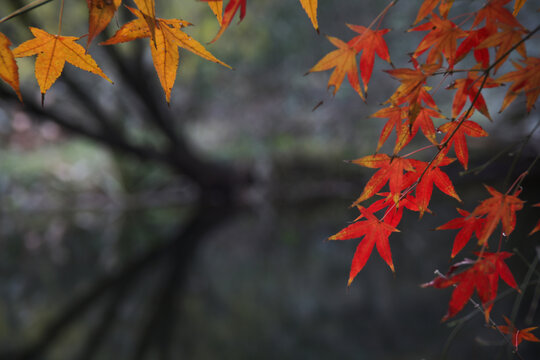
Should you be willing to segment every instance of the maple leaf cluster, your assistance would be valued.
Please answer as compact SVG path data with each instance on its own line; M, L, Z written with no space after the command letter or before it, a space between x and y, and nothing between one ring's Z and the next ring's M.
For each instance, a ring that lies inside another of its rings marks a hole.
M388 239L398 228L404 209L419 213L420 218L428 211L434 187L461 202L450 178L443 169L457 160L464 169L468 169L469 153L466 137L487 137L487 133L473 116L477 112L492 122L492 117L482 93L484 89L510 84L501 106L501 112L523 92L526 98L526 110L530 112L540 93L540 59L527 56L525 42L537 29L529 31L515 18L525 1L516 1L513 13L506 8L510 0L490 0L466 20L458 24L448 17L451 12L453 0L424 0L410 32L422 31L427 33L410 56L411 68L394 68L385 71L400 83L381 109L370 117L386 119L374 154L355 159L350 163L377 170L366 182L361 195L351 204L362 213L353 223L329 238L333 240L361 239L352 260L348 282L349 286L366 264L374 247L394 273L395 269ZM467 244L474 235L477 239L477 260L467 260L454 265L449 272L422 286L438 288L454 287L448 311L443 320L447 320L461 311L476 291L486 320L490 319L491 310L496 299L499 279L518 291L515 279L505 262L513 253L503 251L487 252L489 239L495 234L510 235L516 227L516 212L523 208L525 202L519 198L520 188L514 184L505 194L485 185L490 197L484 200L471 212L458 208L459 217L439 226L436 230L458 230L450 256L454 258ZM336 94L346 75L353 89L364 99L372 72L374 53L391 64L388 50L383 37L390 29L373 29L355 25L346 25L361 34L347 42L331 37L327 37L338 49L326 54L309 72L334 69L328 84ZM435 92L428 82L439 76L452 79L447 91L454 90L450 117L442 114L433 97ZM428 142L427 146L402 156L401 151L421 132ZM511 56L519 55L521 59L511 61L516 70L508 72L497 78L492 77ZM396 138L392 154L378 153L395 129ZM429 161L413 159L412 155L430 149L433 153ZM458 69L464 59L475 62L471 68ZM373 23L380 25L380 20L396 2L392 2ZM363 204L367 201L373 201L373 196L377 198L370 206ZM361 51L360 66L356 62L356 57ZM530 233L540 230L540 222ZM452 148L456 158L448 157ZM502 328L503 332L512 333L511 329ZM361 90L359 77L365 86ZM464 24L471 24L467 30Z
M522 94L526 97L525 108L529 113L540 95L540 58L527 55L526 43L540 28L528 30L516 18L526 0L514 0L513 12L508 9L511 0L488 0L464 20L461 16L449 18L454 0L423 0L410 32L427 32L410 55L410 68L394 68L384 36L392 30L379 28L386 14L398 1L393 0L369 26L346 24L356 35L347 41L331 36L326 37L336 48L321 58L307 73L333 70L327 83L336 95L345 77L362 100L366 100L376 55L393 67L385 72L400 83L384 103L385 107L372 114L373 118L386 119L374 154L349 161L354 164L376 170L352 205L361 212L354 222L332 236L330 240L361 239L354 254L348 280L349 286L364 267L375 247L391 271L395 271L389 240L392 233L396 232L405 210L417 212L421 218L428 210L434 187L457 201L461 201L450 178L443 169L457 161L464 169L468 169L469 153L466 137L487 137L487 133L473 116L477 112L492 122L492 117L482 93L485 89L506 85L508 89L498 112L503 111ZM445 320L454 316L464 308L476 290L486 321L490 321L490 314L497 296L499 278L514 289L519 290L511 271L505 262L513 253L502 251L488 252L489 241L500 225L500 237L510 235L516 227L516 212L523 208L519 185L525 174L504 194L487 185L490 196L470 212L457 208L460 216L440 226L436 230L457 230L450 257L454 258L475 235L479 249L476 260L466 260L453 265L448 272L423 285L436 288L454 287ZM29 28L34 37L11 50L11 41L0 32L0 78L9 84L22 102L16 58L36 55L35 75L43 97L61 74L66 62L111 81L87 52L91 42L108 26L123 0L88 0L89 26L86 48L77 43L82 37L55 35L34 27ZM183 30L192 24L184 20L156 18L155 0L133 0L136 7L125 6L135 17L100 45L113 45L148 37L153 62L168 104L175 81L179 62L178 48L183 48L204 59L231 68ZM220 39L238 12L240 21L246 16L246 0L229 0L225 8L222 0L204 0L215 15L220 27L212 42ZM452 79L446 90L454 90L450 116L444 116L432 96L439 88L428 84L438 76ZM499 331L512 337L511 343L516 347L524 340L539 341L531 332L534 328L519 330L506 318L507 325L498 326ZM299 0L315 31L320 32L317 16L317 0ZM401 153L420 132L430 144L406 155ZM396 135L392 154L379 153L393 131ZM431 149L434 153L429 161L412 158L414 154ZM495 77L507 61L511 62L514 70ZM476 64L461 70L464 58ZM540 222L530 231L531 235L540 230ZM448 156L452 148L456 158Z
M10 40L0 32L0 78L13 88L20 100L22 101L19 82L18 69L15 58L37 55L35 69L35 75L41 91L43 101L45 94L62 73L65 62L98 75L111 82L87 51L93 39L107 27L122 3L122 0L86 0L89 13L89 24L86 49L77 43L82 37L63 36L51 34L41 29L31 27L30 30L35 38L24 42L12 51ZM168 104L175 80L179 61L178 47L183 48L205 59L227 67L231 67L215 57L204 46L187 34L181 29L192 24L182 20L157 18L155 12L155 0L133 0L137 8L126 6L136 18L121 27L112 38L100 43L102 45L111 45L135 40L141 38L149 38L153 62ZM221 26L211 43L219 39L230 24L236 13L240 10L240 20L244 19L246 12L246 0L229 0L224 10L222 0L202 0L208 3ZM317 11L317 0L299 0L311 21L314 27L318 32Z

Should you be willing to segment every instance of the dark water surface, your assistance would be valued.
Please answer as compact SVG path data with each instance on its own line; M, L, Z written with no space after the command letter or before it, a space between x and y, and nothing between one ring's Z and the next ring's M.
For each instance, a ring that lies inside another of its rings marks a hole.
M0 244L0 343L3 359L372 359L440 359L453 328L439 322L446 310L451 291L418 288L420 283L432 280L435 268L446 266L453 235L428 232L431 238L425 238L425 229L436 228L438 219L409 217L402 220L404 233L397 234L390 239L396 270L395 277L375 252L350 288L345 287L350 263L357 241L329 242L324 240L345 225L344 219L352 219L355 213L339 201L310 206L266 205L250 209L173 207L124 212L104 209L100 210L4 214L2 221L2 238ZM507 357L507 350L497 333L485 327L481 316L470 305L457 317L472 316L449 344L448 359L490 359ZM493 313L495 317L511 309L514 294L497 302ZM528 359L534 358L534 344L523 344L522 355Z

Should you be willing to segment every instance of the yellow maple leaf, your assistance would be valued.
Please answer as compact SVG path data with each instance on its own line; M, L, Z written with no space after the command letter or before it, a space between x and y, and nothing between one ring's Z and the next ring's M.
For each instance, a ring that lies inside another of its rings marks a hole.
M178 47L184 48L207 60L217 63L229 68L231 67L215 57L198 42L180 29L192 24L183 20L155 18L155 40L152 40L150 28L143 13L139 10L127 7L137 18L122 26L111 38L99 44L104 45L111 45L134 40L140 38L145 38L150 37L152 58L157 73L166 96L167 103L170 103L170 95L176 76L179 60Z
M208 4L212 11L215 15L219 24L223 23L222 22L223 14L223 1L221 0L217 1L208 1Z
M155 9L155 4L154 0L133 0L142 14L143 18L148 25L151 34L151 38L155 41L155 30L156 26Z
M103 72L91 56L87 54L85 50L82 46L75 42L81 38L77 37L54 35L38 28L30 27L30 29L35 38L27 41L19 45L13 52L15 57L23 57L37 55L35 66L35 75L41 90L43 96L61 74L66 61L75 66L98 75L112 83L112 82Z
M14 89L20 101L22 101L22 97L20 92L18 71L18 67L15 60L13 53L10 49L11 41L2 33L0 33L0 78L1 78Z
M319 31L319 28L317 18L317 11L318 1L316 0L300 0L300 2L303 8L310 19L315 30Z
M109 23L113 17L116 11L121 4L122 0L87 0L87 4L89 11L89 30L87 42L87 48L93 39L106 28Z

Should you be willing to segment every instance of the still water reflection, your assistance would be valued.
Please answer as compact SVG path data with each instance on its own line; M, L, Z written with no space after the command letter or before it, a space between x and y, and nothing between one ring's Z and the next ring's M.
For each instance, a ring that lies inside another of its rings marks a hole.
M376 253L350 289L345 288L348 270L356 242L325 242L325 238L341 228L343 220L354 216L340 201L313 206L287 206L270 205L254 209L169 207L127 212L103 210L3 214L0 248L0 342L2 359L388 359L439 359L452 328L438 322L446 310L449 292L418 289L418 284L431 279L435 267L445 263L450 241L420 238L420 228L434 228L429 219L419 223L415 217L408 220L407 236L398 235L391 242L397 273L395 279ZM454 359L491 359L506 352L499 338L483 326L481 316L474 316L459 332L449 348L448 357ZM509 305L503 300L499 308Z

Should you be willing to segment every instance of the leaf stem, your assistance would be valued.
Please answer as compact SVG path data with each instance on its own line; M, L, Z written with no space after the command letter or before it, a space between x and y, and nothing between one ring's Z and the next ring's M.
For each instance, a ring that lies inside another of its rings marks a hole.
M491 317L488 317L488 322L490 326L494 329L498 331L498 332L503 338L507 344L513 348L514 347L511 341L500 329ZM476 301L469 297L469 302L473 305L476 310L484 315L486 314L481 304L477 303ZM445 279L448 278L437 270L435 270L435 274ZM515 350L515 354L519 359L523 360L523 358L516 348ZM462 325L464 322L468 320L468 316L461 321L458 326ZM453 336L449 340L451 341L454 335L454 330L450 336ZM448 350L445 343L445 352ZM458 285L453 284L454 289Z
M520 287L520 291L517 296L514 302L510 318L511 322L514 323L517 317L517 314L524 296L524 293L530 282L533 274L534 273L539 260L536 255L533 261L530 265L526 275Z
M57 36L60 36L62 28L63 11L64 9L64 0L61 0L60 8L59 19L58 31Z
M392 0L377 16L369 25L367 28L369 30L376 24L378 20L385 16L389 9L395 5L399 0ZM364 35L368 32L364 32L361 36L359 36L357 40L349 46L353 47L359 42L363 39Z
M23 6L10 14L0 19L0 23L2 23L10 19L23 14L38 7L54 0L36 0L24 6Z
M402 156L400 157L402 158L406 158L415 154L421 151L438 146L436 145L431 144L426 146L425 146L421 148L415 150L409 153Z
M538 121L534 128L531 131L523 140L522 138L521 144L518 151L517 150L517 155L515 156L510 168L505 179L505 180L504 184L508 184L510 180L512 174L514 170L517 165L518 160L520 159L523 151L526 145L527 144L534 133L538 128L540 125L540 121Z

